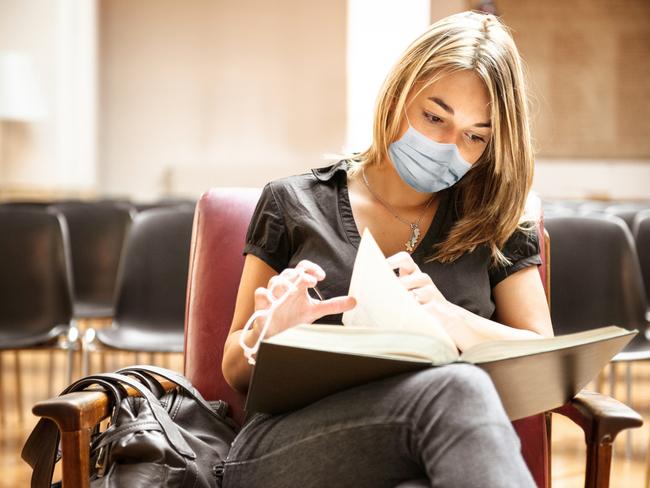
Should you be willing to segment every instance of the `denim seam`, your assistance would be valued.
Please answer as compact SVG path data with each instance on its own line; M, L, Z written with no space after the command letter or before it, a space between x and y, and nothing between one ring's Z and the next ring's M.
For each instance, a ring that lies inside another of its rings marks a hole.
M233 460L226 460L225 465L230 466L242 465L266 459L283 451L294 447L308 441L327 435L343 432L348 430L369 428L399 426L408 428L413 430L413 423L409 421L392 421L390 422L381 422L367 423L352 425L348 425L344 427L325 431L306 437L304 437L290 444L291 445L282 446L270 452L254 458L239 461Z

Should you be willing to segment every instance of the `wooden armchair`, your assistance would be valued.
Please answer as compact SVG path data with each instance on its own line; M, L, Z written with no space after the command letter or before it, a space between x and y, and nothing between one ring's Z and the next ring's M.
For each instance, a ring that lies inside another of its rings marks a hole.
M231 189L214 189L203 195L197 205L194 219L186 309L184 373L207 400L222 399L230 403L232 416L240 423L243 418L244 397L229 388L221 373L222 350L230 325L243 263L242 249L247 226L259 195L259 189ZM620 430L642 426L642 419L637 413L622 403L598 393L583 392L554 411L570 418L584 430L587 447L586 487L607 487L609 483L612 445ZM110 406L101 391L66 395L40 402L33 407L34 414L53 419L61 430L62 440L63 484L68 487L88 487L88 449L91 429L109 414ZM514 422L521 439L523 455L539 487L550 487L550 412ZM542 251L546 264L539 269L545 284L549 283L548 238L543 240Z

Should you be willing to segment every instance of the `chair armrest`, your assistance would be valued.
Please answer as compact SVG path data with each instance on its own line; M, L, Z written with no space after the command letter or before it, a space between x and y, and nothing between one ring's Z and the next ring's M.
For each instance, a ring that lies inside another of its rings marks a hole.
M101 389L78 392L74 392L52 398L36 403L32 409L33 415L52 419L57 425L61 432L69 432L93 427L110 414L109 410L110 406L107 394Z
M57 425L62 433L95 427L101 421L110 415L110 403L108 397L101 388L78 392L74 392L37 402L32 409L34 415L52 419ZM175 385L168 380L159 379L165 391L171 390ZM128 396L134 396L138 394L134 389L127 387Z
M643 423L642 417L635 411L626 405L608 396L583 390L573 399L563 406L552 411L567 417L583 429L587 446L586 455L585 488L605 488L609 486L612 450L612 445L619 432L626 429L640 427Z
M612 443L620 431L631 428L640 427L643 423L642 417L635 411L626 405L611 397L598 393L583 390L573 399L563 406L553 411L567 417L582 428L585 434L585 440L587 444L595 442L600 444L605 443Z

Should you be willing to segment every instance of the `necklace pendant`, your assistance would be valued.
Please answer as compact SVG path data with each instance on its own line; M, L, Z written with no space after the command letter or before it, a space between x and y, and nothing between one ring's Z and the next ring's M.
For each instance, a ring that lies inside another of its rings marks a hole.
M420 236L420 227L415 223L410 224L411 230L411 234L409 240L405 244L405 248L407 252L411 253L414 251Z

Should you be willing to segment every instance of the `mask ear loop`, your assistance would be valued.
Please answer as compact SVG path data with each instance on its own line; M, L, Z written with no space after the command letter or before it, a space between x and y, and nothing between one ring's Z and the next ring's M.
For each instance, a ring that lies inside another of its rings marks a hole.
M274 283L267 292L268 298L272 305L267 309L258 310L253 313L244 326L239 337L239 343L249 364L256 365L255 356L261 343L264 339L269 328L273 311L287 299L290 294L297 289L296 283L305 273L301 270L297 270L298 274L294 281L287 280ZM264 319L262 327L259 333L258 338L253 346L248 346L245 342L245 337L253 328L258 319ZM278 299L274 298L273 290L280 285L288 286L285 292Z

